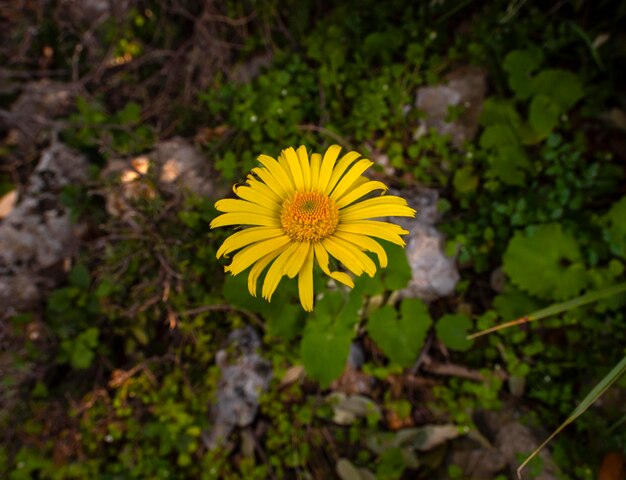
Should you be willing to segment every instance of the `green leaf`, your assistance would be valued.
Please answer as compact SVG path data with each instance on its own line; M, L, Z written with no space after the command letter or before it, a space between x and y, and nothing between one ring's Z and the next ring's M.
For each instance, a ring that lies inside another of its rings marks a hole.
M612 253L622 258L626 259L626 196L615 203L607 213L600 220L601 224L604 228L603 232L604 238L608 243Z
M340 376L345 367L354 335L353 329L348 329L336 323L330 325L320 319L314 319L307 321L301 344L301 355L302 361L308 375L319 382L322 388L327 388L331 382Z
M511 75L519 76L520 75L528 75L536 70L541 64L543 55L540 49L536 48L531 48L526 50L514 50L508 53L505 58L503 64L504 70Z
M70 285L83 289L89 288L91 281L90 275L88 270L83 263L77 263L70 272L68 277Z
M231 150L224 153L223 157L216 159L215 166L222 175L225 180L233 180L237 172L237 163L235 154Z
M526 314L527 312L537 310L540 306L539 302L535 299L526 294L512 285L507 285L504 292L493 299L493 306L501 318L506 320L519 318Z
M561 111L559 106L549 97L545 95L540 94L535 96L531 102L529 109L529 123L538 136L538 140L546 138L558 124L559 118Z
M542 53L540 49L536 48L525 50L516 50L509 52L505 58L503 66L509 75L509 85L515 93L516 97L522 100L530 98L534 91L531 81L531 74L540 66L542 59Z
M272 309L271 306L264 308L264 316L267 320L267 333L273 336L289 339L293 338L301 332L303 327L302 308L298 305L281 302L279 306Z
M417 299L404 299L401 305L399 319L395 309L390 306L385 306L371 313L367 326L368 332L370 336L387 356L394 362L404 367L411 366L415 361L423 345L427 331L432 323L428 310L424 303Z
M405 249L403 247L383 241L380 241L386 251L388 258L388 264L387 268L381 270L382 280L387 290L392 291L401 290L407 286L412 277L412 272L407 257Z
M523 147L516 144L500 146L493 154L488 157L490 164L490 168L489 172L507 185L524 185L527 176L526 172L530 170L531 164Z
M90 366L95 356L94 351L98 344L99 330L95 327L91 327L83 332L73 339L64 340L61 344L60 361L69 362L75 369L85 369Z
M326 388L334 380L339 377L345 368L351 343L356 333L355 326L359 320L358 312L362 302L361 297L356 295L347 295L342 290L328 291L316 304L314 312L307 320L301 343L301 355L303 363L308 375L319 382L322 388Z
M281 282L281 287L276 292L270 303L259 297L250 296L247 286L247 271L235 276L226 276L223 287L223 295L229 304L242 309L261 314L267 322L268 334L288 339L293 338L302 331L304 314L299 304L294 303L297 296L293 280Z
M503 269L510 277L513 283L523 290L543 299L552 300L562 300L579 294L588 282L586 270L576 238L572 235L563 231L559 224L547 224L528 229L527 233L517 232L509 244L503 258Z
M95 348L98 344L99 330L95 327L89 328L79 336L80 341L84 343L87 347L91 348Z
M481 125L486 126L497 124L505 124L512 128L514 131L519 129L522 123L522 121L513 103L511 102L493 97L488 99L484 102L480 120Z
M504 123L498 123L488 126L482 133L480 140L480 146L484 148L504 147L512 145L516 145L520 143L520 140L513 127Z
M406 468L406 462L401 449L397 448L391 448L383 452L380 456L376 471L376 478L394 480L402 478L404 472Z
M479 183L479 178L474 172L473 168L468 165L456 170L454 176L453 181L453 185L456 191L461 195L470 193L474 192L477 188Z
M562 114L570 108L579 100L583 97L584 93L582 83L578 76L568 71L557 69L548 69L540 72L537 76L532 79L533 90L538 94L542 94L551 99L560 109Z
M450 349L458 351L466 351L472 346L473 341L467 338L467 330L472 327L472 323L469 317L463 314L448 314L440 318L437 322L435 327L438 338Z
M13 184L6 175L2 174L0 174L0 197L4 196L7 193L14 189L15 187ZM2 153L0 150L0 155L2 155Z
M129 102L121 110L116 113L117 118L120 124L125 125L132 125L140 122L141 118L141 109L140 105L134 102Z

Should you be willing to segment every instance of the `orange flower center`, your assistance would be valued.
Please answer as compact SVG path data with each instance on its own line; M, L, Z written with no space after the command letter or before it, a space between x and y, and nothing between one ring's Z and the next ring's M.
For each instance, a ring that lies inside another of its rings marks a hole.
M339 218L339 209L329 197L317 192L297 192L283 202L280 218L282 226L285 232L293 241L302 242L317 242L333 234L338 224Z

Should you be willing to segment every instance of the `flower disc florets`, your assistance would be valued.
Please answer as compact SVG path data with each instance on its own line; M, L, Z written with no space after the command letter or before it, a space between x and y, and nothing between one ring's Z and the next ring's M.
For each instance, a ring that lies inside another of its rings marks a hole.
M285 232L293 241L302 242L317 242L333 234L337 227L339 219L339 210L334 201L328 197L317 192L297 192L283 202L280 218L282 226Z

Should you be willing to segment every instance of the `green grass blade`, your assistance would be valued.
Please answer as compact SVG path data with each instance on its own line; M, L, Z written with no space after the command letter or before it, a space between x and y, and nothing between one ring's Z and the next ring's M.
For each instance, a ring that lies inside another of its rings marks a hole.
M589 393L578 405L572 412L568 418L519 466L517 470L517 477L521 480L521 473L526 466L547 444L567 426L574 421L592 405L602 394L626 372L626 355Z
M470 339L476 338L505 328L541 319L567 311L611 296L626 292L626 282L622 283L591 292L585 294L570 300L560 303L552 305L521 318L477 332L467 337Z

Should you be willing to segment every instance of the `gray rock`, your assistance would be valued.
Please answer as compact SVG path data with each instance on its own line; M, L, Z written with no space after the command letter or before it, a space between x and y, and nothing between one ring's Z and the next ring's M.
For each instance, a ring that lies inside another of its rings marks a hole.
M506 461L512 473L520 465L520 455L524 458L536 449L541 443L534 432L527 426L521 423L519 414L510 408L498 412L486 411L482 413L486 425L494 439L494 445ZM542 471L534 478L538 480L553 480L557 479L558 468L550 456L548 448L544 448L539 454L543 463ZM543 432L542 438L548 434ZM526 476L527 472L522 478L531 478Z
M170 140L157 143L153 152L147 156L154 160L159 170L159 179L163 185L179 186L188 189L197 194L207 196L217 196L226 193L225 188L216 193L216 182L217 174L209 160L193 145L181 138L177 137Z
M55 124L52 119L68 114L73 107L80 88L78 84L56 82L45 79L31 82L25 85L20 95L11 106L11 111L5 114L2 118L7 127L11 129L10 137L13 144L26 149L33 149L36 142L41 140L42 133Z
M454 258L446 256L443 251L443 235L437 230L431 226L416 222L409 231L406 249L407 256L412 272L412 278L408 286L400 294L406 297L417 297L425 301L432 301L452 294L460 278Z
M64 17L69 19L73 23L77 25L93 27L103 22L112 17L120 18L124 16L132 4L137 2L130 0L59 0L59 7L64 13Z
M251 424L255 418L258 407L258 400L261 393L267 389L272 375L271 363L258 355L257 350L260 346L260 339L254 330L250 326L233 331L229 337L230 350L235 349L236 357L229 362L227 350L220 350L216 356L216 361L221 370L220 382L218 386L217 401L212 410L213 424L212 430L204 436L205 445L211 450L223 444L235 427L245 427Z
M408 230L409 234L405 239L407 243L405 250L412 273L412 278L408 286L399 293L404 297L416 297L426 301L430 301L452 294L460 278L456 264L455 259L446 255L443 250L444 242L443 236L434 226L440 216L437 211L438 191L431 189L422 188L411 191L395 192L406 198L410 206L417 210L416 219L398 218L392 220Z
M476 422L481 428L482 433L473 432L473 440L466 439L457 443L449 458L449 463L459 466L464 472L464 478L479 480L490 480L503 473L508 471L510 478L516 478L515 472L523 459L538 447L541 442L530 428L520 422L519 413L510 408L498 412L488 411L477 412ZM543 463L542 471L532 478L543 480L553 480L560 478L558 468L550 456L547 448L539 453ZM531 478L530 473L526 471L521 474L523 479Z
M63 187L67 185L83 182L87 179L87 160L81 155L63 144L57 143L44 150L40 161L29 180L29 184L20 201L6 217L0 221L0 303L4 308L0 311L0 315L11 315L18 311L32 307L46 290L56 285L64 276L62 262L73 255L78 246L81 227L71 222L69 210L59 202L59 196Z
M231 80L236 83L241 84L249 83L250 82L259 75L264 68L268 68L271 64L274 56L272 52L266 52L255 56L245 61L234 66L230 73Z
M181 138L177 137L170 140L157 143L153 151L130 160L112 159L102 173L103 177L116 178L121 181L109 189L106 195L107 211L113 216L130 219L135 213L130 201L143 197L150 198L155 195L153 186L148 182L144 182L141 177L154 168L159 182L159 187L174 193L187 190L199 195L216 198L224 197L228 192L230 187L218 182L219 176L208 159L192 144Z
M426 117L421 124L418 132L425 132L432 128L442 135L450 135L453 143L457 148L461 148L464 142L472 139L477 131L479 118L486 92L486 75L485 71L476 67L468 66L457 69L449 74L445 83L440 85L422 87L418 89L416 104L417 108L425 113ZM448 122L449 110L452 106L462 109L461 113L454 121Z

